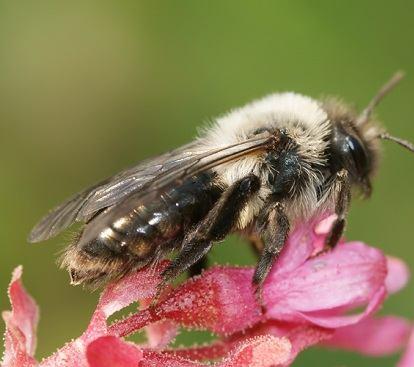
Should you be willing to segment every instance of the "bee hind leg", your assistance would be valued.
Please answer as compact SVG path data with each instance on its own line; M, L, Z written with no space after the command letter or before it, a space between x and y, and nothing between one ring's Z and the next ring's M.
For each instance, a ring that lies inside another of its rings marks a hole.
M184 239L182 248L175 259L169 265L162 274L162 280L158 287L158 291L153 303L156 302L159 295L166 284L190 267L195 264L207 254L214 242L223 240L234 228L241 212L249 200L260 189L260 179L254 175L249 175L230 186L222 195L215 205L206 216Z

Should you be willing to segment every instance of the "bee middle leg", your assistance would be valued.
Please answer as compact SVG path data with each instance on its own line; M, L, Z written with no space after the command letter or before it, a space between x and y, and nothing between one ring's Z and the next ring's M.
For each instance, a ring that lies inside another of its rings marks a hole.
M219 200L206 216L184 239L182 248L176 257L164 271L162 274L162 280L158 288L158 294L166 284L180 274L203 258L211 248L213 243L224 239L231 231L235 226L241 212L249 200L260 189L260 179L254 175L249 175L235 183L224 192Z
M253 283L256 287L256 293L260 300L261 298L262 286L273 264L278 257L287 239L290 229L290 225L289 220L284 210L283 204L280 202L274 202L269 208L267 216L264 220L265 222L262 226L264 247L259 257L259 260L254 273L253 279Z

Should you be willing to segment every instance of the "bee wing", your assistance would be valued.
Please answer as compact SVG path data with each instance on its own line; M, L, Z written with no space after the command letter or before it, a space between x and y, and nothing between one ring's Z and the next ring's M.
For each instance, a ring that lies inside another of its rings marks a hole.
M197 141L155 158L143 162L135 167L128 169L89 188L72 197L62 204L54 209L39 222L32 230L28 238L29 242L39 242L55 236L75 222L87 222L95 215L105 209L131 198L138 199L158 191L162 191L169 187L176 185L187 178L216 166L239 158L252 152L263 149L268 144L270 139L268 135L264 137L256 137L237 144L215 149L205 149L201 143Z
M125 196L132 192L139 189L144 184L158 175L166 168L184 161L194 155L196 150L196 144L192 143L154 158L146 160L131 168L127 169L88 188L76 194L52 210L35 225L28 237L29 242L39 242L55 236L75 222L81 221L86 222L101 210L116 203Z
M85 221L90 217L102 209L116 204L122 199L130 194L140 190L144 185L165 173L169 171L173 171L183 167L196 157L200 155L200 145L195 142L168 153L161 156L150 159L142 163L115 176L107 183L98 187L84 204L78 214L76 219L80 221Z

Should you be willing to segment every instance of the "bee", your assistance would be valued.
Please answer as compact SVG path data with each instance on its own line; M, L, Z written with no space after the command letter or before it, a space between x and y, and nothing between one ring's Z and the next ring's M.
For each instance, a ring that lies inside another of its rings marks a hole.
M77 194L53 210L35 226L29 236L29 242L39 242L55 236L75 222L84 222L83 227L74 242L67 247L63 255L62 266L68 269L73 284L83 284L95 287L120 278L131 272L154 264L173 253L177 254L161 274L160 289L184 271L200 263L215 243L222 241L231 233L239 233L254 245L259 255L252 281L258 291L280 253L292 228L298 223L324 212L336 213L336 218L326 242L326 249L334 247L344 232L352 189L356 188L367 198L371 192L371 180L378 165L380 140L391 140L414 152L414 147L411 143L388 134L372 117L373 110L380 101L402 78L402 73L397 73L385 84L362 112L358 114L349 106L337 99L331 98L318 100L293 92L272 94L236 109L218 118L192 142L168 153L145 161L97 184Z

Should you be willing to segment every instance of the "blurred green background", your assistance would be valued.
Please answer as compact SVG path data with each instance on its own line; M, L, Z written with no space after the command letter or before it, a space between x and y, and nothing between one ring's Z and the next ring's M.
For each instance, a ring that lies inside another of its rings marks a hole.
M339 95L361 108L396 69L407 70L407 79L377 108L378 115L393 134L414 140L413 102L414 90L414 2L406 1L226 1L146 1L11 1L0 0L0 159L1 165L0 196L0 310L9 308L6 291L12 269L19 264L24 264L24 283L41 307L38 350L38 358L49 354L68 340L79 335L86 326L98 296L69 285L67 274L55 267L56 255L71 236L67 234L46 243L32 245L26 244L26 236L32 225L53 206L80 189L142 159L185 143L195 135L197 128L208 119L269 92L291 90L317 97L326 94ZM347 235L350 239L364 240L406 260L414 270L414 249L412 235L414 195L414 157L396 146L386 144L381 170L374 185L374 194L370 201L353 203ZM397 359L368 359L349 353L312 350L303 354L294 365L345 366L391 366ZM212 261L251 264L255 261L246 245L246 251L234 251L242 245L233 238L213 251ZM410 287L388 300L383 311L414 318L414 290ZM187 343L196 340L195 334L186 334L179 339Z

